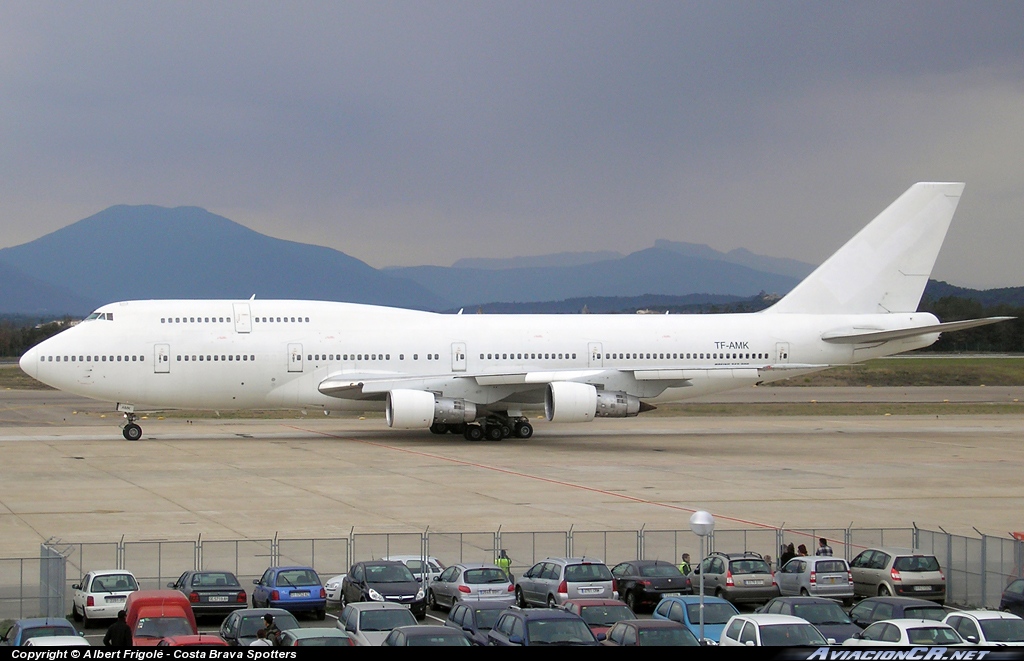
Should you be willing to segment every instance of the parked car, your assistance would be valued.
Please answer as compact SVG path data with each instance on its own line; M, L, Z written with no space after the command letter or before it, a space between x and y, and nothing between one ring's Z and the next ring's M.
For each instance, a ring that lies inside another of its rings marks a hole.
M233 646L247 646L257 639L257 631L264 627L264 616L269 614L273 617L274 623L282 632L298 629L300 626L293 614L285 610L277 608L255 608L235 611L229 614L222 623L218 634Z
M125 605L127 623L133 634L133 646L155 646L165 637L186 635L196 635L198 631L189 599L176 590L141 590L130 593Z
M488 644L488 633L506 607L503 603L486 601L466 602L458 603L450 610L444 625L462 631L473 645L484 646Z
M119 611L123 610L128 594L140 588L132 573L124 570L95 570L86 574L80 582L72 585L74 592L72 604L72 617L77 621L82 621L84 627L88 628L95 620L116 618Z
M417 555L387 555L380 560L396 561L401 562L407 566L417 581L424 582L430 582L444 571L445 565L435 557L431 556L424 557Z
M44 636L31 638L25 641L22 646L44 647L91 647L89 641L82 635L67 636L62 635L58 636Z
M815 626L801 618L787 615L761 614L756 613L733 616L726 625L719 641L720 646L758 646L785 647L806 646L823 647L830 644Z
M845 604L851 604L854 597L854 585L850 568L845 559L827 556L799 556L791 559L780 569L776 572L775 577L781 596L805 596L824 597L841 600Z
M1011 613L986 610L971 610L949 613L943 622L954 628L963 639L970 643L987 646L1024 646L1024 619Z
M227 642L221 637L215 634L207 633L201 633L194 635L178 635L165 637L157 643L157 647L200 647L223 646L229 646Z
M802 597L779 597L770 601L759 612L770 614L792 615L806 620L817 627L826 638L841 642L845 640L861 630L842 609L837 602L826 598L801 596Z
M705 558L689 577L694 590L698 590L701 574L703 574L705 594L711 594L736 604L741 603L763 604L775 597L780 596L780 591L770 567L759 554L749 552L739 553L719 553L715 552Z
M81 633L65 618L28 618L15 621L0 638L0 646L23 646L30 640L36 638L61 636L62 637L82 637Z
M248 596L233 573L225 571L186 571L174 582L168 583L167 587L181 592L189 598L195 616L212 615L224 615L236 610L246 609L248 605Z
M894 619L926 619L936 621L942 621L948 613L947 609L930 601L908 597L871 597L858 602L849 612L850 617L857 626L864 628L878 621Z
M623 601L608 599L570 599L563 604L562 608L578 615L585 621L595 635L602 634L607 634L608 630L616 623L625 620L633 620L638 618Z
M252 608L280 608L293 613L306 612L313 612L318 620L324 620L326 613L326 592L316 571L310 567L303 566L269 567L261 578L253 581L255 587L252 594Z
M283 631L279 638L277 647L291 647L295 646L318 647L335 646L348 647L355 646L355 641L347 633L335 627L331 628L323 627L312 627L308 628L299 628Z
M591 631L582 618L575 614L561 609L522 609L514 607L506 610L502 613L488 635L489 646L520 646L543 645L574 646L595 646L600 644L600 640Z
M665 619L678 622L684 626L696 637L700 640L700 596L683 596L681 597L668 597L662 600L655 609L653 615L653 619ZM716 644L720 638L726 623L739 612L735 606L726 600L716 597L706 596L704 600L704 641Z
M968 645L950 625L932 620L912 619L893 619L874 623L852 637L842 642L842 646L912 646L919 645L948 647Z
M641 620L637 619L620 622L612 626L602 644L606 646L654 646L658 647L679 646L700 646L697 638L685 627L680 623L669 620Z
M404 563L397 561L366 561L355 563L343 580L341 591L341 605L370 601L399 604L409 609L417 619L424 619L426 612L426 589L418 582Z
M391 630L398 627L416 625L416 619L408 608L398 603L373 601L347 604L339 617L337 626L348 634L358 646L380 646L384 641Z
M1024 578L1020 578L1010 583L1002 592L999 606L999 610L1009 612L1024 617Z
M634 613L643 607L656 605L663 597L679 596L693 593L690 579L683 575L677 566L672 563L658 560L630 560L614 566L610 571L616 580L619 595Z
M550 557L537 563L520 577L515 586L516 603L521 607L531 605L555 607L565 603L569 599L581 598L596 599L617 599L618 595L616 583L608 567L600 559L581 557L568 558L560 557Z
M909 596L944 603L946 594L946 579L935 556L917 551L902 549L866 549L849 562L856 596Z
M472 645L468 639L459 632L445 626L433 625L414 625L394 628L381 645L385 647L403 646L416 647L467 647Z
M508 606L515 602L514 587L503 570L496 565L485 563L465 563L450 566L431 581L427 589L427 602L431 609L451 608L460 601L496 601Z

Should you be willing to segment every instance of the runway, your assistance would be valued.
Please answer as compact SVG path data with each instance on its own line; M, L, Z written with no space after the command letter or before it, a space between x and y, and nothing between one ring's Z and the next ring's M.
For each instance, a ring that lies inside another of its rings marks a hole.
M35 555L41 542L53 536L72 542L203 538L334 537L360 532L471 531L601 530L686 529L691 511L702 508L715 514L720 530L766 526L809 527L940 527L952 533L973 534L972 528L998 536L1024 527L1018 516L1024 501L1019 475L1024 453L1024 415L782 417L643 417L567 426L536 421L536 435L528 441L470 443L459 437L387 430L382 418L311 417L297 420L146 420L144 440L132 443L121 439L112 407L54 391L0 391L0 557ZM872 391L871 397L897 397L895 389L914 401L1011 401L1024 395L1022 388L870 389L758 388L758 396L799 397L798 401L854 396L841 390ZM718 398L751 396L746 390Z

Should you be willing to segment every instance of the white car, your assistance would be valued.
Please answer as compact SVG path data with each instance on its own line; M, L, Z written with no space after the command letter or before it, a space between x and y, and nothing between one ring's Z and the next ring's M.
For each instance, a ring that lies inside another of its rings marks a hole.
M89 647L92 645L82 636L41 636L39 637L31 638L24 642L23 646L61 646L84 647Z
M341 602L342 586L347 573L344 573L330 578L325 583L324 585L327 601Z
M86 574L80 583L71 586L75 591L73 599L72 616L77 621L82 621L87 628L93 620L106 619L115 619L119 611L124 609L127 596L132 592L139 590L138 584L133 574L125 570L96 570Z
M802 618L788 615L755 613L735 615L727 622L719 641L720 646L813 646L817 647L828 646L830 643L815 626Z
M392 629L403 626L414 626L418 624L410 609L403 605L390 602L360 602L346 605L338 619L337 627L345 631L355 642L359 646L380 646L388 636Z
M1024 619L1016 615L1001 611L979 610L951 612L943 621L955 629L960 636L968 642L986 646L1024 646Z
M864 646L868 647L887 646L969 646L951 626L934 620L916 619L894 619L881 621L870 625L866 629L843 642L842 646Z
M424 582L424 574L426 574L425 579L428 583L443 572L446 567L437 558L430 556L425 558L418 555L392 555L381 558L381 560L394 561L399 561L406 565L415 577L418 582ZM426 563L426 569L424 572L424 560Z

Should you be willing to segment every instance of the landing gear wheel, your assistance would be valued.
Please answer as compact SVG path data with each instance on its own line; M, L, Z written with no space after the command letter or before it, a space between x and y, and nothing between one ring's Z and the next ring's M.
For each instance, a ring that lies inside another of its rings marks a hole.
M123 435L126 440L133 441L139 440L142 436L142 429L138 424L130 423L123 428Z
M448 424L448 432L459 435L463 435L467 427L466 423Z
M532 437L534 431L532 425L528 422L519 422L514 425L513 434L516 438L523 439L528 439Z
M429 429L432 434L442 435L448 432L448 425L444 423L433 423Z
M500 441L504 437L503 426L499 425L489 425L486 427L485 434L488 441Z
M512 428L508 425L502 424L500 428L502 432L502 439L509 438L512 433Z
M484 437L484 431L482 427L478 425L468 425L464 432L464 437L465 439L473 442L482 440Z

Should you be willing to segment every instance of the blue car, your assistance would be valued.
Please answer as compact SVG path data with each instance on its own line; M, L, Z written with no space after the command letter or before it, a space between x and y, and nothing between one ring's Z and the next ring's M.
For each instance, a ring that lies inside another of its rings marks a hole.
M681 596L677 597L666 597L660 601L653 614L653 619L670 620L681 623L696 637L700 640L700 596ZM729 602L721 598L710 596L704 596L704 640L717 644L725 625L731 617L738 614L738 610Z
M40 637L65 636L82 636L66 618L30 618L16 621L0 638L0 645L7 646L22 646L30 639Z
M324 620L326 615L326 592L316 571L309 567L294 566L290 567L270 567L259 580L253 580L255 587L252 596L253 608L280 608L292 613L313 612L319 620Z

